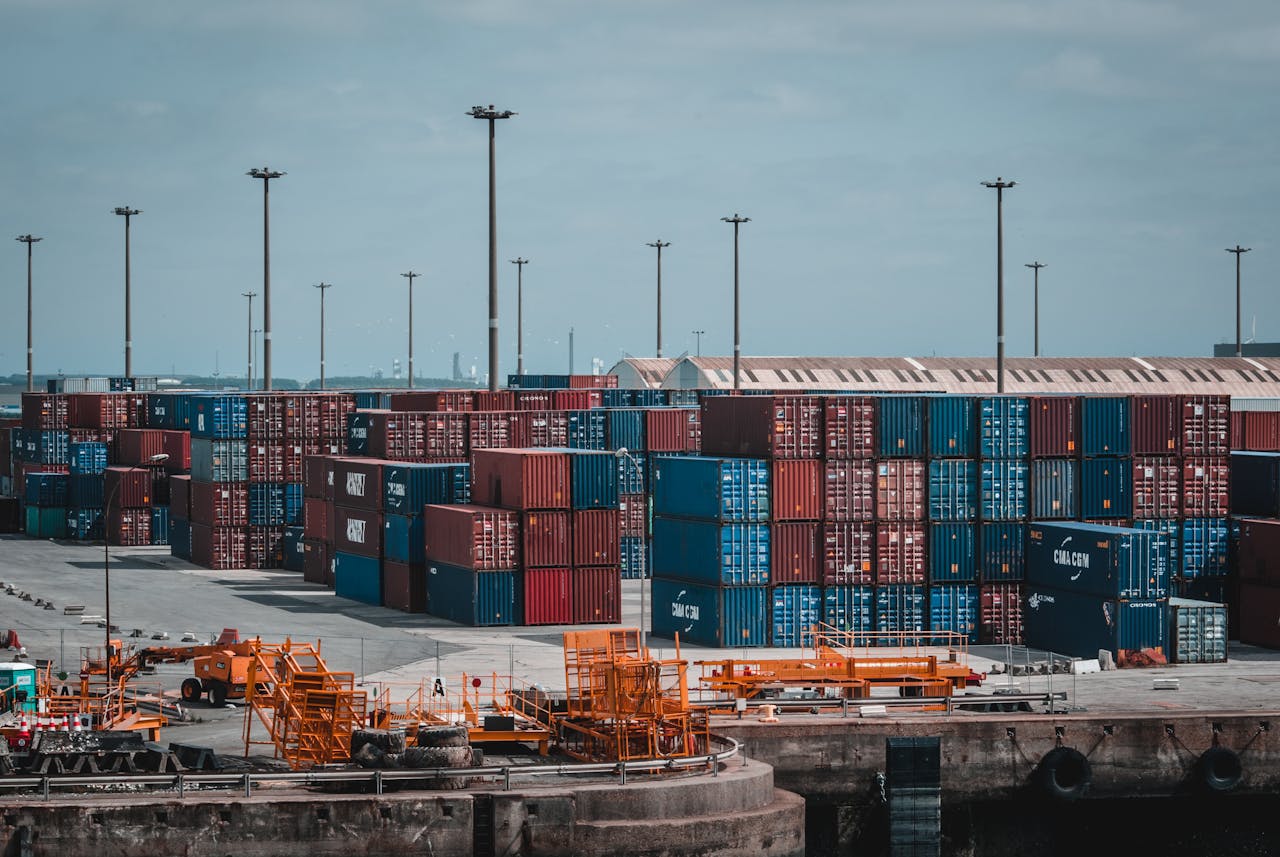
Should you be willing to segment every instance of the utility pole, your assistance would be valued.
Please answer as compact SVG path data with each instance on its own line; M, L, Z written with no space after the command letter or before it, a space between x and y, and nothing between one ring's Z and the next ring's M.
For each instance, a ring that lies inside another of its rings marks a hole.
M981 183L986 187L996 189L997 193L997 392L1003 394L1005 389L1004 378L1004 352L1005 348L1004 333L1003 276L1002 198L1004 189L1011 188L1017 184L1014 180L1006 181L999 177L994 181L985 181Z
M114 208L114 214L125 217L125 377L133 378L132 359L131 315L130 236L131 216L140 214L142 211L125 206Z
M488 107L476 106L467 114L475 118L487 120L489 124L489 324L489 371L488 390L495 393L498 389L498 303L497 270L495 167L495 120L506 119L516 114L511 111L498 111L490 104Z
M662 358L662 288L661 265L662 248L670 246L670 242L664 242L660 239L654 242L648 242L647 246L657 248L657 289L656 300L657 304L656 321L657 340L656 345L656 357Z
M253 391L253 339L252 316L252 302L257 293L253 292L246 292L241 295L248 298L247 348L247 364L246 391Z
M696 335L696 356L701 357L701 352L700 348L701 336L707 331L703 330L695 330L691 331Z
M32 250L33 244L44 239L27 233L15 239L27 245L27 392L33 392L33 343L32 334L33 330L32 319Z
M739 280L739 228L742 223L749 222L751 218L741 217L736 213L731 217L723 217L722 221L729 222L734 225L734 345L733 370L734 390L740 390L740 363L741 349L740 345Z
M574 330L571 326L569 333L569 374L572 375L574 371Z
M272 388L270 293L269 190L269 181L283 176L285 172L272 170L265 167L252 169L245 174L263 181L264 243L263 340L263 390L269 392Z
M413 350L413 279L421 275L411 270L400 275L409 279L408 335L409 337L408 346L408 386L411 390L414 385Z
M517 376L524 376L523 351L522 295L522 268L530 260L519 257L510 261L518 266L517 318Z
M1040 354L1038 320L1038 279L1039 269L1048 266L1037 261L1024 266L1034 269L1034 356L1039 358Z
M1252 249L1237 245L1233 248L1227 248L1225 252L1234 253L1236 257L1236 348L1235 357L1242 357L1241 314L1241 257L1243 253L1248 252Z
M319 390L325 390L325 291L333 285L322 282L313 286L320 290L320 373Z

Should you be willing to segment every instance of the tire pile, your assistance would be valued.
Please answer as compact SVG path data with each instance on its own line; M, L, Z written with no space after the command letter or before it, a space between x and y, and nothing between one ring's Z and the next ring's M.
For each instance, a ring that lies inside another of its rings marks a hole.
M368 769L400 770L407 769L435 770L453 768L469 768L481 764L480 751L471 747L467 726L427 726L418 728L413 746L409 746L406 732L401 729L357 729L352 736L352 763ZM437 776L420 779L398 780L393 783L388 782L384 787L462 790L470 784L471 778L463 776Z

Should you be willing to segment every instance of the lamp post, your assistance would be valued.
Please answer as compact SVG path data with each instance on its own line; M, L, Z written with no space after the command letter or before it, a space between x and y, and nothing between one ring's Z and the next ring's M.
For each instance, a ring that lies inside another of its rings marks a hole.
M114 208L114 214L124 216L125 220L125 376L129 378L133 377L132 366L131 310L130 253L130 239L131 217L143 212L125 206Z
M1038 324L1038 278L1039 270L1048 265L1037 262L1024 264L1025 266L1034 269L1034 356L1039 357L1040 355Z
M467 114L475 118L487 120L489 124L489 317L489 392L498 391L498 303L497 280L496 211L495 178L495 120L509 118L516 114L511 111L498 111L490 104L488 107L476 106Z
M284 176L285 172L272 170L265 167L252 169L245 174L263 181L264 251L263 332L264 336L263 349L263 390L268 391L272 390L271 339L270 305L269 216L269 181Z
M648 585L647 580L644 553L643 548L640 552L640 626L639 639L642 656L646 646L646 590ZM615 451L615 456L620 460L625 460L630 467L639 469L638 463L625 446Z
M413 279L421 275L411 270L400 275L409 279L408 329L408 387L413 389L414 383L413 350L413 302L412 295Z
M515 260L510 260L512 264L516 264L518 269L517 314L517 376L523 376L523 333L522 310L522 270L524 265L530 261L518 256Z
M656 326L656 357L662 358L662 319L661 254L664 247L670 246L670 242L664 242L660 239L654 242L647 242L647 246L656 248L657 252Z
M700 348L701 336L707 331L699 329L692 331L696 337L696 356L700 357Z
M1003 190L1015 186L1015 181L1006 181L999 177L994 181L985 181L981 183L986 187L996 189L997 193L997 393L1003 393L1005 388L1004 381L1004 318L1003 295L1003 243L1002 220L1002 202Z
M319 389L325 390L325 322L324 303L325 291L333 285L322 282L313 286L320 290L320 374Z
M251 336L250 338L252 352L255 357L258 349L258 334L264 333L261 328L255 328L251 330Z
M253 391L253 339L252 316L252 302L257 293L249 291L241 295L248 298L247 344L247 358L248 362L247 366L246 387L247 391Z
M104 524L103 536L104 546L104 589L106 633L105 638L105 667L108 693L109 695L112 679L112 630L110 596L109 550L111 533L109 529L112 504L117 497L125 476L135 470L143 469L144 465L133 465L125 469L106 499L103 510ZM170 456L166 453L159 453L148 457L147 465L164 463Z
M32 248L33 244L44 239L29 234L16 237L16 240L27 244L27 392L33 392L33 356L32 333Z
M740 224L750 221L751 218L741 217L736 213L731 217L723 217L722 221L733 223L734 227L734 345L733 370L734 390L740 389L740 356L741 352L740 343L739 308L739 228Z
M1236 344L1235 357L1242 357L1241 318L1241 269L1240 262L1242 254L1251 250L1251 248L1245 248L1237 245L1233 248L1226 248L1226 252L1234 253L1236 257Z

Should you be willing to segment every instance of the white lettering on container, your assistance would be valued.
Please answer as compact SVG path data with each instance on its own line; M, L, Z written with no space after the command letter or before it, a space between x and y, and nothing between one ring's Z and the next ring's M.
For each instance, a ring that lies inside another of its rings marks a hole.
M346 536L348 541L363 544L365 540L366 521L358 519L348 519L346 529Z
M361 496L365 496L365 475L361 473L356 473L352 472L347 474L346 483L346 491L348 495Z

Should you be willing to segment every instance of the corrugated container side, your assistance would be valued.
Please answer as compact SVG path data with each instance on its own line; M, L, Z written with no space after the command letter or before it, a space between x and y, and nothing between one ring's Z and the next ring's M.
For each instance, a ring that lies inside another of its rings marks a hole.
M1280 520L1268 517L1240 519L1236 550L1236 569L1240 579L1280 584Z
M626 495L645 494L647 482L646 475L648 468L647 464L648 458L646 454L628 451L628 455L616 457L618 469L618 490L620 495Z
M326 542L304 538L303 545L304 560L303 575L304 581L333 588L335 580L333 555L332 546Z
M648 499L646 494L626 494L620 495L619 506L619 532L621 537L642 537L647 535L647 521Z
M815 585L794 584L772 586L771 627L770 646L790 648L813 646L813 630L822 619L822 601L821 588Z
M1021 645L1024 641L1022 583L985 583L979 586L980 609L979 618L979 641L984 644Z
M653 459L652 497L655 515L729 521L765 521L770 519L770 469L767 462L755 459L716 458L701 456L658 456Z
M419 515L424 506L430 504L466 503L465 493L469 494L470 467L466 464L416 463L386 463L383 468L383 509L390 513Z
M600 409L594 410L576 410L568 412L568 424L567 447L578 450L603 450L608 449L605 413Z
M929 519L933 521L973 521L977 514L977 474L976 462L972 459L935 459L929 462Z
M1028 515L1028 466L1025 461L1012 459L984 459L979 463L980 493L980 516L985 521L1013 521L1026 519Z
M407 564L425 564L425 541L422 515L413 516L383 513L383 555L386 560Z
M468 450L487 448L510 448L514 446L512 435L512 424L509 416L506 412L475 411L468 414L467 422L468 442Z
M1230 449L1235 450L1266 451L1280 451L1280 412L1232 412L1232 427L1233 435Z
M724 523L655 516L653 520L653 575L716 585L761 585L770 583L771 538L769 526L760 524Z
M569 567L555 568L526 568L523 572L523 625L551 625L572 623L571 574Z
M152 475L148 470L125 467L108 467L104 472L104 496L109 506L116 507L140 507L152 505Z
M580 450L571 452L571 502L574 509L616 509L619 502L619 469L616 456L613 452Z
M166 433L161 429L137 428L135 429L122 429L116 432L113 463L136 465L146 464L152 457L166 452ZM190 436L183 431L183 436L187 437L188 458L190 447Z
M928 442L927 455L932 457L972 458L976 453L976 432L975 401L972 397L963 395L940 395L927 397Z
M1118 667L1140 667L1167 662L1164 646L1167 642L1167 599L1113 600L1102 596L1032 585L1027 588L1027 608L1024 616L1027 645L1059 654L1082 658L1095 658L1100 650L1110 650Z
M511 390L500 390L496 391L475 391L473 407L477 411L510 411L515 409L514 394Z
M876 519L880 521L924 521L929 497L929 489L924 461L912 459L880 460L876 465Z
M1239 612L1239 639L1241 643L1273 649L1280 649L1280 622L1276 621L1280 614L1280 587L1269 581L1245 580L1240 583Z
M1225 517L1234 509L1229 508L1230 492L1230 462L1226 456L1211 457L1187 457L1182 460L1182 498L1181 515L1189 517Z
M949 584L929 588L929 599L930 630L950 632L959 635L971 643L977 643L979 636L979 613L980 599L977 584ZM954 642L953 637L941 636L933 639L935 644L946 645Z
M248 525L248 489L246 483L212 483L193 480L190 484L191 516L192 522L217 527L242 527Z
M875 526L876 550L876 564L875 580L876 584L915 584L924 583L927 572L926 560L927 540L925 525L918 522L877 522Z
M889 458L920 458L924 456L924 398L917 396L905 396L887 395L880 398L878 418L879 438L879 456Z
M382 566L382 591L383 605L389 608L409 613L427 613L426 590L426 566L420 563L408 563L384 559Z
M1080 463L1080 504L1081 516L1085 519L1128 518L1132 516L1132 486L1133 466L1132 459L1115 457L1083 459Z
M1182 520L1180 543L1181 553L1180 575L1187 579L1203 576L1219 576L1227 573L1228 531L1226 518L1186 518Z
M967 523L932 523L929 529L930 538L928 552L930 583L972 582L977 580L976 545L976 525Z
M1046 458L1031 461L1029 471L1029 481L1030 519L1075 519L1078 515L1077 486L1078 461L1071 459Z
M1168 654L1170 663L1225 663L1228 659L1227 607L1223 604L1172 597L1168 600L1169 614L1168 624L1169 634Z
M193 438L191 442L191 455L192 461L191 474L194 480L209 482L248 482L248 462L247 441L238 439L224 440L213 440L205 438Z
M1142 456L1133 458L1132 512L1135 518L1153 519L1180 516L1182 507L1182 467L1177 457Z
M1135 395L1130 397L1131 406L1132 451L1136 455L1157 455L1176 456L1179 452L1181 441L1181 417L1178 396L1169 394Z
M820 525L815 522L786 522L773 524L771 535L772 552L771 563L771 579L774 584L809 584L821 582L823 563L818 544Z
M58 507L47 507L28 505L25 512L26 518L25 534L33 538L48 538L61 539L67 537L67 508L62 506ZM120 544L119 540L111 543Z
M646 410L638 408L611 408L606 410L607 420L607 444L610 449L626 449L630 451L642 452L646 449L645 436ZM613 392L631 392L629 391L609 391Z
M1222 456L1230 453L1230 420L1232 397L1225 395L1180 395L1177 401L1181 419L1180 455Z
M868 396L831 395L825 398L824 413L825 457L829 459L867 459L876 457L878 448L877 416L879 398Z
M874 463L864 460L829 460L825 462L824 509L823 519L831 521L872 521L875 515L876 473Z
M870 635L875 629L874 615L875 601L874 588L869 585L827 585L823 591L823 621L836 629L853 634L850 640L850 646L869 645Z
M1229 503L1231 514L1276 518L1280 518L1280 453L1233 451L1230 456L1229 479Z
M1082 396L1080 402L1081 411L1080 418L1081 454L1086 457L1099 456L1123 456L1131 454L1132 448L1130 425L1131 416L1129 398L1124 396Z
M427 568L427 603L430 614L465 625L476 626L502 626L514 624L517 617L522 616L520 585L516 572L509 570L477 570L432 561Z
M823 550L823 583L827 585L868 584L875 582L875 547L876 543L874 525L864 522L838 522L828 521L822 526Z
M103 474L91 475L68 474L66 486L66 505L81 507L102 507L105 503L104 478ZM54 502L40 505L62 505ZM27 478L33 474L26 474Z
M472 455L472 497L475 504L520 510L543 509L570 509L571 460L566 453L524 449L500 450L475 450Z
M578 567L571 572L571 616L573 624L615 624L621 621L621 580L619 567L615 564L601 567Z
M1026 521L981 523L979 533L979 565L982 582L1005 581L1021 581L1025 575L1025 551Z
M1026 458L1030 450L1029 434L1030 404L1028 398L1011 396L981 397L979 404L979 456L987 459Z
M925 587L921 585L905 584L878 585L875 590L876 604L876 630L883 634L893 633L898 637L892 642L907 645L921 645L925 643L925 636L914 633L928 630L928 607Z
M501 570L518 568L520 564L520 531L518 514L510 510L476 505L426 505L424 509L425 554L429 562L483 570Z
M772 496L773 520L778 521L798 520L815 521L821 520L824 506L824 463L818 459L777 459L772 462Z
M571 534L573 567L595 566L616 566L619 562L618 509L577 509L572 512Z
M652 635L670 640L678 636L681 643L721 648L762 647L768 645L770 592L768 586L746 586L722 587L656 577L652 581Z
M108 465L108 451L107 444L100 442L79 442L69 444L68 451L68 458L69 472L73 474L94 474L101 473Z
M1182 522L1179 518L1158 518L1156 519L1134 519L1131 525L1134 529L1152 530L1163 534L1167 539L1166 558L1165 563L1172 576L1176 577L1181 566L1182 558L1181 550Z
M1027 581L1035 586L1081 592L1114 599L1157 599L1167 597L1170 571L1166 564L1167 538L1160 532L1073 522L1030 522L1027 537Z
M382 587L382 560L377 557L340 551L336 551L333 556L334 566L334 589L337 596L377 606L383 606Z
M566 511L537 511L521 513L521 531L523 550L523 564L526 568L537 567L570 567L572 556L570 533L570 513Z
M702 450L709 454L769 458L820 458L826 445L823 430L823 401L819 396L737 396L715 397L704 400L701 405Z
M335 505L332 537L336 551L377 558L382 555L383 518L382 513L373 510Z
M637 536L623 536L619 538L620 572L623 579L641 579L649 577L649 570L651 563L649 559L649 543L645 538Z
M190 470L191 466L190 439L190 433L183 431L161 430L162 451L170 457L164 462L164 468L170 473L182 473Z
M699 408L681 407L679 408L658 408L648 409L645 413L645 428L646 452L698 452L701 448L701 413Z
M191 512L191 502L190 498L191 486L191 478L186 475L175 475L170 478L170 499L169 508L172 519L183 520L189 520Z

